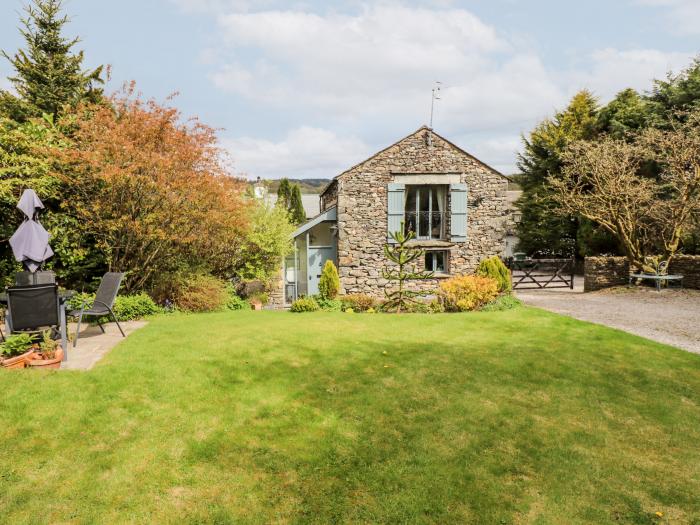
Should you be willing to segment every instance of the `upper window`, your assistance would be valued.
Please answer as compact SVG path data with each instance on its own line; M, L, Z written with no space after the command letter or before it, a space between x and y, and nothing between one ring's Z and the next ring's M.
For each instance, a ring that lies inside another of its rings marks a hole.
M446 185L416 185L406 187L404 211L405 215L404 221L406 233L410 231L414 232L416 238L420 240L439 239L445 239L446 195Z

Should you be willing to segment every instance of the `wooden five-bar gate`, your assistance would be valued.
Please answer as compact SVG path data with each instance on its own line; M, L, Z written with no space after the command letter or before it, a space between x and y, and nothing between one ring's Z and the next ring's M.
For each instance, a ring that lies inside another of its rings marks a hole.
M510 259L506 262L511 272L513 289L524 290L528 290L558 288L568 288L573 289L574 283L575 258L566 259L552 258L550 259L524 259L522 260Z

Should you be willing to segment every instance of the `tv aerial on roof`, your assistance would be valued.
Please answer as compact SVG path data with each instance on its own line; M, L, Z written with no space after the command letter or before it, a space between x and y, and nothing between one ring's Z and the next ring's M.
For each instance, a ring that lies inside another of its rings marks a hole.
M432 89L431 105L430 118L430 124L429 126L432 130L433 126L434 108L436 100L441 100L440 94L442 85L442 82L436 81L434 86Z

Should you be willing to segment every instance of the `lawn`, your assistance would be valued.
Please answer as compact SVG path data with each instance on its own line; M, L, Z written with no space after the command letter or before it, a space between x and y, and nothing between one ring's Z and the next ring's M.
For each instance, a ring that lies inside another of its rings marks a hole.
M34 372L0 372L0 523L468 523L503 524L700 523L700 357L616 331L529 308L503 312L442 315L387 315L328 313L242 312L158 317L117 347L92 372Z

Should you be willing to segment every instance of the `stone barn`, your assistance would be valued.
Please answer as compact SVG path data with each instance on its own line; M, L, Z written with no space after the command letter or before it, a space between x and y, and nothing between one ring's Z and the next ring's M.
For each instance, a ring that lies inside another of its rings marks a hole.
M413 133L335 177L320 194L320 213L297 229L294 235L294 253L286 258L283 271L284 293L278 293L278 303L290 304L297 297L316 294L322 268L327 260L333 260L339 270L342 293L362 293L382 298L388 282L382 278L382 268L388 264L382 248L390 241L388 234L402 228L413 231L416 236L413 243L426 251L422 263L426 269L434 272L434 279L413 281L414 288L434 289L439 280L454 275L473 272L483 258L504 254L507 211L506 193L508 181L503 175L428 128L422 127Z

